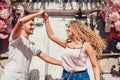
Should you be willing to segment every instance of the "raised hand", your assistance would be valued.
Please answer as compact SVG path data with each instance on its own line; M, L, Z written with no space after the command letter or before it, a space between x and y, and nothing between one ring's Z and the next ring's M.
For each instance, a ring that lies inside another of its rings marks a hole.
M45 13L45 10L39 10L37 14L41 16Z
M47 20L49 16L48 15L45 11L41 16L44 20L45 22Z

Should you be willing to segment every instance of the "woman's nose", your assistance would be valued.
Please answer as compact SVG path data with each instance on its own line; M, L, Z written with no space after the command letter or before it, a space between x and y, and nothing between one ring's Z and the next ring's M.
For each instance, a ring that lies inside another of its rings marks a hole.
M68 28L66 28L66 31L68 31Z

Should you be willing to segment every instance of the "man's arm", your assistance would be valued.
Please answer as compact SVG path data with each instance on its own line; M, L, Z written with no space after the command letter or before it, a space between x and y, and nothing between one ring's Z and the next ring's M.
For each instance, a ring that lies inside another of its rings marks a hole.
M12 32L12 38L13 40L20 36L22 30L23 24L30 20L31 20L36 17L39 16L41 16L45 11L44 10L40 10L39 12L32 14L26 16L20 19L19 19L14 28Z
M39 53L38 55L37 53L37 56L46 62L52 64L61 66L62 65L61 61L55 59L43 53Z

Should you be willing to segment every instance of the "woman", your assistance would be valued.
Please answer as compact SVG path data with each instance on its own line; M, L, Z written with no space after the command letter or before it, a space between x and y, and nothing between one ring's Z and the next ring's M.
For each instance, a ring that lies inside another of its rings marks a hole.
M105 45L103 40L98 36L94 33L87 27L78 20L72 20L70 21L67 29L66 28L68 38L66 39L68 40L63 40L54 35L54 33L49 22L49 19L47 13L43 13L45 14L43 15L42 16L45 22L47 34L50 39L59 45L65 48L66 51L65 52L61 57L62 57L62 63L63 69L62 78L69 80L90 80L87 70L86 64L87 58L88 57L89 57L92 64L93 72L94 70L95 80L100 80L100 72L99 67L96 56L94 49L95 49L98 54L102 53L101 52L101 50L105 49L106 45Z

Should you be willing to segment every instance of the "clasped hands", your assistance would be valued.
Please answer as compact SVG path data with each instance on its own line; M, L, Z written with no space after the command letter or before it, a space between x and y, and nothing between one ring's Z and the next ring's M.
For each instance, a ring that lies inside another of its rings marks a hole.
M46 10L40 10L38 11L38 15L40 15L44 20L45 22L47 20L49 16L48 15L45 11Z

